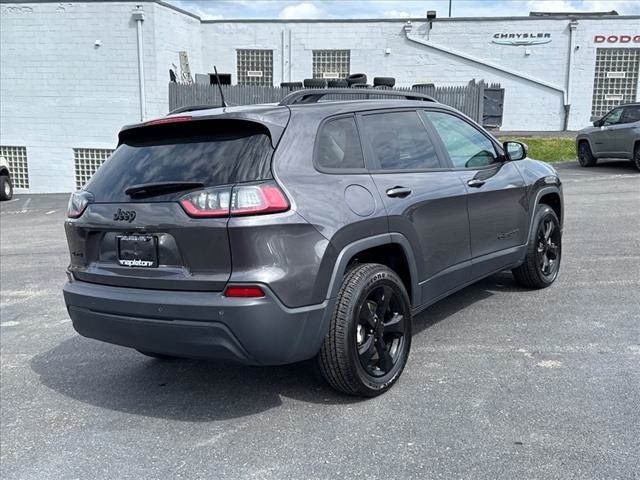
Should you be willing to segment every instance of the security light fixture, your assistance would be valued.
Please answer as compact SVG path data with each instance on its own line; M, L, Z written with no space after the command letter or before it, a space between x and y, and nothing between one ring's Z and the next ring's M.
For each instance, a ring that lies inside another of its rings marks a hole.
M436 17L437 16L436 11L432 10L428 10L430 11L427 11L427 20L429 24L429 30L433 29L432 28L432 22Z

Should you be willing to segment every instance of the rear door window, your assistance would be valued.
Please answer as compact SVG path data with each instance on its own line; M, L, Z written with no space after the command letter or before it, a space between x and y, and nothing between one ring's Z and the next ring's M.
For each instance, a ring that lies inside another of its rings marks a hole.
M416 111L397 111L377 114L363 115L362 122L365 137L371 148L375 163L374 169L385 170L419 170L432 169L441 167L434 144L431 140L423 123Z
M317 166L323 169L360 169L364 168L364 160L360 141L354 117L349 116L332 119L323 124L316 144L315 157Z
M117 201L135 201L123 192L130 186L158 182L198 182L207 187L268 179L272 178L270 166L273 149L266 129L257 124L246 122L195 121L146 127L129 132L123 132L121 143L112 155L99 169L84 189L94 193L96 202ZM168 196L174 198L185 193L175 193L155 196L144 201L166 201Z
M640 105L629 106L625 107L623 112L622 117L621 123L631 123L635 122L640 121Z

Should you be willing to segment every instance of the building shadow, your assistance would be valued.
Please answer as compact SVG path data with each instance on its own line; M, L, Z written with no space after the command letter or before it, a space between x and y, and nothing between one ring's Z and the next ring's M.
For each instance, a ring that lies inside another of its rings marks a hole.
M33 358L30 366L39 377L43 385L63 395L84 403L111 410L145 416L183 421L204 422L242 417L263 412L282 404L282 397L289 397L304 402L322 404L354 404L365 400L340 394L332 390L321 377L313 360L279 367L251 367L228 363L179 359L173 360L158 360L146 357L130 349L115 346L74 335L52 349ZM435 304L414 318L414 339L430 327L459 311L472 307L474 303L490 296L497 290L518 290L509 275L498 274L471 286Z

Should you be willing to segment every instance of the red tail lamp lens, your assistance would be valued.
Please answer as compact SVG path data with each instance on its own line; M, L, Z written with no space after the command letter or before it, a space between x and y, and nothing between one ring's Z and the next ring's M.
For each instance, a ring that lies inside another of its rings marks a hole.
M72 193L68 203L67 216L74 219L78 218L82 215L89 204L93 202L94 199L92 194L87 191L81 190Z
M186 195L179 201L188 216L201 218L210 217L244 216L282 212L289 210L289 202L280 188L273 182L261 184L237 185L233 187L216 187L192 192Z
M192 116L179 116L177 117L171 117L161 118L149 121L144 124L148 126L151 125L165 124L170 123L174 123L188 121L192 120Z
M229 208L231 197L231 187L223 187L221 188L214 188L202 190L190 193L180 200L180 204L188 215L192 217L229 217Z
M256 286L228 286L224 292L224 296L228 297L239 298L260 298L265 296L264 291L260 287Z
M289 206L288 202L282 191L274 184L264 184L260 185L243 185L234 187L233 194L233 199L231 209L231 215L235 216L282 212L288 210Z

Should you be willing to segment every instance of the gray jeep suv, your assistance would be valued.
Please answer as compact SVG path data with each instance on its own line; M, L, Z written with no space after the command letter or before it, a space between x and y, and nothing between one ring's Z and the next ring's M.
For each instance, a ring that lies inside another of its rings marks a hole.
M584 167L593 167L599 158L622 158L631 160L640 171L640 103L634 103L619 106L613 109L601 118L593 122L593 126L582 129L576 137L576 146L580 165Z
M548 287L556 278L560 264L563 205L561 182L552 166L526 158L526 145L513 142L502 145L466 116L423 95L376 92L374 100L327 101L328 90L303 90L291 94L279 104L224 108L186 109L163 118L122 128L117 149L83 189L71 195L65 228L71 257L64 297L74 327L81 335L133 348L153 357L182 357L231 360L253 365L278 365L315 358L329 384L347 394L373 396L382 393L398 379L407 361L411 342L412 316L451 293L498 271L511 268L519 284L532 288ZM333 95L374 95L360 90L336 90Z

